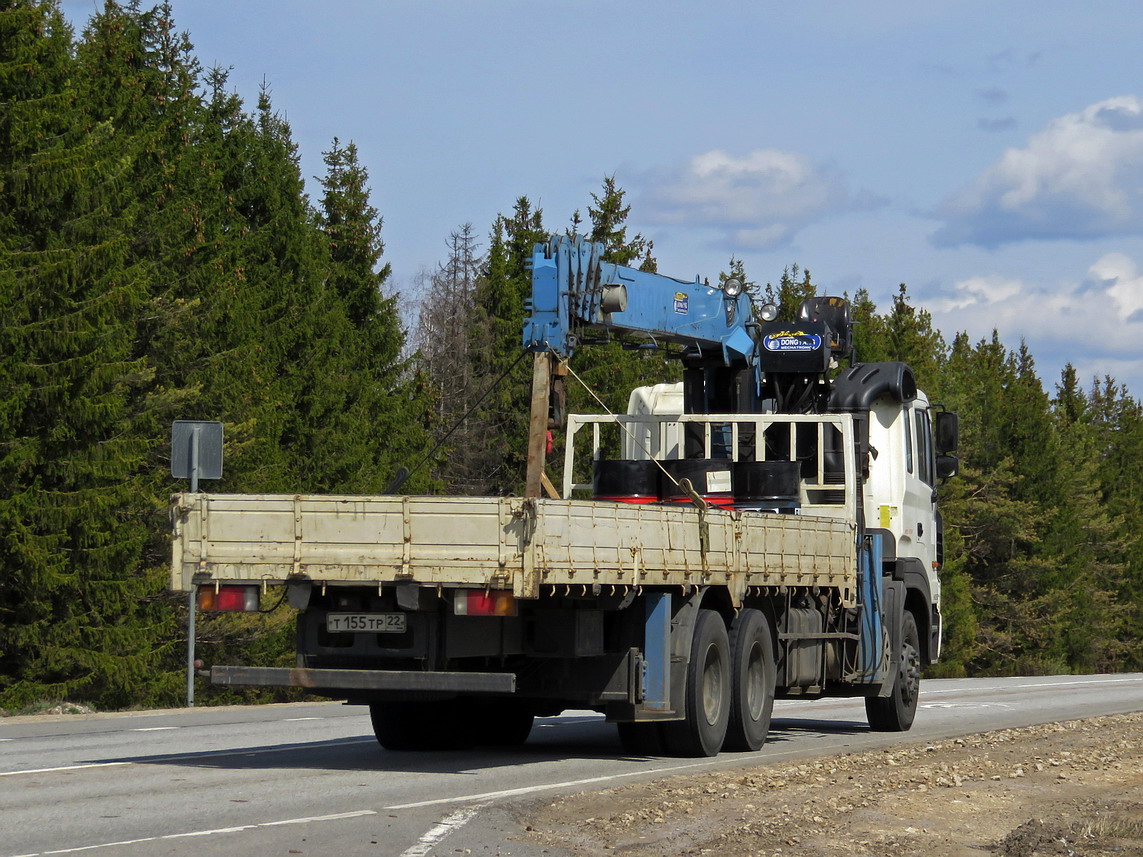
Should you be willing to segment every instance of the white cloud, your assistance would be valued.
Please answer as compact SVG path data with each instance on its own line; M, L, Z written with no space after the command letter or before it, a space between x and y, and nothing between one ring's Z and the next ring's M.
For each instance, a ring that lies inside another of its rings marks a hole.
M1120 253L1112 253L1104 256L1091 266L1089 273L1099 284L1106 284L1106 293L1112 300L1116 307L1117 317L1122 321L1128 321L1143 310L1143 278L1133 260Z
M869 194L851 195L840 175L813 163L805 154L775 149L756 149L739 158L719 149L696 155L682 166L646 173L639 182L643 187L639 207L641 216L656 224L719 228L736 248L771 248L788 242L795 233L809 223L836 212L873 207L883 203Z
M932 238L939 247L973 243L991 248L1008 242L1030 239L1083 239L1110 235L1143 233L1143 102L1133 95L1099 101L1082 111L1054 119L1041 131L1031 136L1023 148L1010 148L973 183L945 201L936 212L945 222Z
M936 305L939 311L949 312L983 305L1000 303L1021 293L1024 287L1020 281L1007 279L995 275L974 277L955 283L953 287L953 294L940 299Z
M1022 339L1028 343L1047 390L1051 391L1064 365L1071 362L1086 385L1094 377L1109 374L1128 386L1134 396L1143 395L1143 354L1138 346L1143 339L1143 277L1134 260L1120 253L1103 255L1086 271L1086 278L1053 284L1039 284L993 275L972 277L955 283L947 293L924 303L932 308L935 326L949 335L951 331L967 331L973 342L990 337L994 329L1008 348L1016 348Z

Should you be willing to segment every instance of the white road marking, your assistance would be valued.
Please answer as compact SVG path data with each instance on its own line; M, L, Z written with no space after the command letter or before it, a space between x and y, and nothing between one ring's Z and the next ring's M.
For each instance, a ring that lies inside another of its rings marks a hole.
M670 766L656 769L644 769L611 775L554 783L541 784L533 786L423 801L405 804L386 806L385 810L395 810L421 808L429 806L477 801L491 801L499 798L513 797L551 790L605 782L637 776L651 776L700 767L711 767L720 763L729 764L737 761L733 754L719 759L712 759L702 762Z
M1015 706L1004 703L997 703L947 702L941 703L922 703L920 707L923 709L984 709L993 708L1007 710L1015 710Z
M297 818L230 827L181 833L81 846L71 848L17 855L17 857L49 857L53 855L69 854L105 848L110 848L149 842L159 842L184 838L205 836L238 832L276 826L340 820L378 814L373 810L360 810L330 815Z
M514 797L552 790L606 782L641 776L652 777L697 768L733 767L741 764L741 756L737 754L724 754L698 762L643 769L610 775L553 783L539 784L534 786L429 800L405 804L385 806L385 810L415 809L436 805L482 801L490 802L502 797ZM794 758L805 755L804 750L795 749L768 752L764 761L771 763L781 759ZM843 742L840 747L850 747L850 742Z
M157 758L152 756L137 757L140 759L159 764L226 756L252 756L266 754L289 752L296 752L300 750L354 744L374 744L375 738L352 740L337 739L298 746L261 748L253 750L241 748L199 751L192 753ZM0 777L54 772L139 764L136 760L99 763L92 763L36 769L5 771L0 772Z
M458 810L444 819L428 831L412 846L401 854L401 857L424 857L440 841L467 823L483 806L477 805Z
M291 722L314 721L326 719L321 717L298 717L294 718L286 718L283 722Z
M1023 684L1011 684L992 686L965 688L926 689L922 686L921 696L954 693L974 693L984 691L1002 691L1035 688L1050 688L1100 684L1141 683L1138 677L1133 678L1113 679L1100 679L1042 682Z
M169 731L178 729L182 727L170 726L163 727L143 727L130 729L127 731L142 732L146 732Z
M20 770L0 772L0 776L8 776L28 774L50 773L52 772L119 766L133 764L130 762L109 762L107 763L94 763L35 769Z

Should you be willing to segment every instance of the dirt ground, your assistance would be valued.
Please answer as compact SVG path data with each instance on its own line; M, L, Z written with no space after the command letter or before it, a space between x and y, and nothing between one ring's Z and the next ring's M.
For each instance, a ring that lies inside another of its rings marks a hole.
M568 796L533 806L521 817L536 845L558 846L580 855L624 855L628 857L746 857L851 857L857 855L904 857L956 857L994 854L1000 857L1125 857L1143 854L1143 714L1139 713L1018 729L777 766L673 778L591 794Z

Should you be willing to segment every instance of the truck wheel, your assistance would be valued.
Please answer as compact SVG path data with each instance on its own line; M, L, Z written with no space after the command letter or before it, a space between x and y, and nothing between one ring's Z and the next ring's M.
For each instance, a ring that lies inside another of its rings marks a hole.
M773 641L767 619L761 611L754 609L743 609L732 624L729 636L731 655L731 703L728 728L724 749L734 751L756 751L764 744L769 728L775 696L776 671Z
M534 715L530 709L511 701L499 701L475 705L468 721L469 735L473 744L492 746L517 746L525 743L533 727Z
M889 697L866 697L865 704L868 722L872 731L894 732L907 731L912 725L918 704L921 668L919 650L919 635L916 621L912 613L906 611L903 617L898 669L895 675L893 689Z
M700 610L694 627L685 688L685 720L662 723L664 745L671 755L696 757L717 755L721 748L726 734L731 704L730 653L727 631L720 615L713 610Z
M638 756L660 755L664 752L662 736L661 723L655 722L620 722L616 724L621 745L624 752L629 755Z
M377 741L384 749L396 751L455 750L470 746L469 733L458 715L458 707L451 701L401 701L370 704L371 721Z

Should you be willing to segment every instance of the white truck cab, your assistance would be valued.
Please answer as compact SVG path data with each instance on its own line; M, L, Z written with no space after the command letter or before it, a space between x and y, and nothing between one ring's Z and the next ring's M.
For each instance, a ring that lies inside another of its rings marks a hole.
M909 587L926 593L932 608L931 660L938 658L940 645L940 566L943 559L943 538L942 525L936 503L937 461L930 401L922 391L911 402L901 403L885 398L875 401L869 411L869 475L865 485L864 510L867 527L881 532L885 562L895 564L893 577L904 580Z

